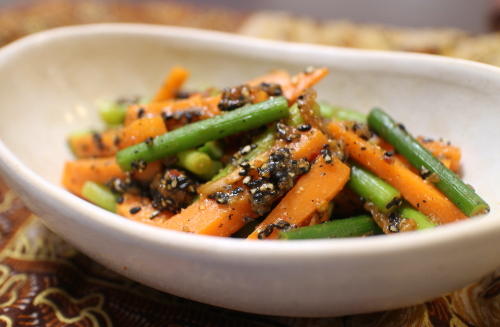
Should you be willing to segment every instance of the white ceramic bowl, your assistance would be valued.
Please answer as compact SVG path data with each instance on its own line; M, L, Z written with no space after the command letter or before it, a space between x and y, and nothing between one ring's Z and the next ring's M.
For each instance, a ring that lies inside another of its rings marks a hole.
M50 228L97 261L118 272L152 287L180 296L223 307L257 313L296 316L318 316L339 315L394 308L414 304L464 286L487 274L500 264L500 223L498 194L500 152L497 147L500 136L500 69L468 62L423 55L357 51L317 46L281 43L188 29L139 25L95 25L58 29L27 37L0 50L0 172ZM383 107L417 134L446 137L463 148L465 180L473 184L491 206L491 214L427 231L369 238L286 242L272 241L255 241L199 236L151 227L127 220L96 207L66 192L59 184L63 161L71 156L65 145L65 136L73 130L94 126L98 122L93 105L96 98L135 94L151 95L172 64L183 64L192 71L191 86L209 85L226 86L235 84L274 68L284 68L298 71L309 65L328 66L332 74L317 87L321 96L337 104L367 110L374 106Z

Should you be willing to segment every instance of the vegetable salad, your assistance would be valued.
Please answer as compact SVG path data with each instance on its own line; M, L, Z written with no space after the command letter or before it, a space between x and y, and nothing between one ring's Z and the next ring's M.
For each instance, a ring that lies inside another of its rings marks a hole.
M129 219L164 228L198 234L255 239L304 239L361 236L396 233L430 228L487 212L489 208L485 201L459 177L461 150L447 142L426 137L415 137L401 124L381 109L376 108L365 114L318 101L313 87L329 73L327 68L309 68L293 76L283 70L276 70L238 85L222 89L188 90L183 86L190 73L184 67L173 67L157 92L149 101L133 98L101 103L100 114L107 126L105 130L79 132L68 136L68 143L76 159L65 163L62 182L69 191L105 209Z

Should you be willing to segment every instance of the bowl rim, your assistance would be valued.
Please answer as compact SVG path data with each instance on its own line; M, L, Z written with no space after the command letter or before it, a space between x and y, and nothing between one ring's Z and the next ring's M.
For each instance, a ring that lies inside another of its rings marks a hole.
M360 238L306 240L291 242L278 242L269 240L254 242L243 239L197 235L155 227L124 218L93 205L45 179L29 168L0 140L0 170L5 174L19 179L30 186L33 192L44 194L47 202L56 201L57 204L80 214L66 218L79 220L78 216L85 216L85 220L77 223L98 226L112 232L117 232L136 241L156 244L169 249L188 250L201 256L206 253L217 252L221 260L235 256L246 259L256 258L260 260L303 256L314 260L336 256L387 254L415 249L430 249L470 238L474 238L493 233L500 236L500 219L494 219L491 214L446 225L430 230L391 235L390 238L384 235ZM269 59L277 58L282 53L291 53L295 55L330 56L340 60L346 60L346 67L364 70L368 67L374 70L373 63L392 66L394 72L410 71L415 75L418 71L412 67L426 65L428 69L434 69L436 73L451 72L452 76L472 74L477 78L483 78L486 82L500 85L500 68L470 61L423 54L350 49L319 45L314 45L267 40L233 34L179 27L139 24L109 23L63 27L45 31L27 36L0 49L0 67L6 64L17 54L53 41L76 39L84 37L115 36L138 36L153 37L166 40L189 40L199 42L204 46L215 48L220 46L232 53L242 54L251 49L266 50L272 54L263 56Z

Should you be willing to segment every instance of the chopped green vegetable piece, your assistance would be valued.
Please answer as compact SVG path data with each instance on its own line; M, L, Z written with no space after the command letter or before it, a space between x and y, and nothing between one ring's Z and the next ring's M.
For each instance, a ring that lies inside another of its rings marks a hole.
M212 160L209 155L203 152L196 150L188 150L177 154L178 160L178 165L183 168L199 176L210 173L212 170Z
M108 125L113 126L119 125L123 123L125 118L127 107L118 103L110 101L103 101L98 104L100 116L103 121Z
M295 103L289 108L289 112L288 125L295 127L300 126L298 125L304 124L304 121L299 110L297 103Z
M152 144L142 143L129 147L118 152L116 156L117 161L123 170L127 171L131 169L131 164L136 161L141 160L150 162L179 153L179 152L199 146L209 141L218 139L230 135L255 128L285 117L288 115L288 105L287 100L283 97L277 97L266 101L252 105L246 106L208 119L195 122L156 137Z
M427 172L437 174L438 180L435 184L465 215L471 216L489 211L489 206L470 186L465 184L459 177L445 166L425 148L407 132L403 125L397 123L388 115L380 109L376 108L371 111L368 117L369 126L379 135L388 142L393 145L397 152L404 156L412 165L422 172Z
M223 168L223 164L219 161L213 160L212 162L212 166L209 172L205 174L199 175L203 180L208 181L212 179L213 179L214 176L218 174L219 171Z
M320 102L320 114L322 117L339 121L354 121L362 123L366 123L367 119L366 115L357 111L349 109L333 106L324 102Z
M111 191L111 190L104 186L97 183L91 181L87 181L82 188L82 194L85 199L94 204L102 208L112 212L116 212L116 196Z
M207 154L214 160L218 160L222 158L224 154L224 152L222 148L219 143L220 142L214 141L209 141L202 146L198 148L198 150Z
M412 219L416 223L418 231L419 230L426 229L435 227L437 225L436 224L430 221L429 218L422 213L416 210L408 205L406 205L401 208L399 215L403 218Z
M397 206L403 205L399 212L402 217L414 220L418 229L430 228L436 225L430 221L428 217L408 205L403 203L400 193L396 189L386 182L363 168L353 165L351 168L351 177L348 184L351 189L366 200L373 203L382 213L388 213Z
M381 212L386 213L390 211L395 206L399 205L402 201L400 192L377 176L366 170L354 165L351 168L351 174L348 186L356 193L368 201L373 203Z
M287 231L280 231L280 238L290 240L328 238L338 238L378 234L382 233L382 231L371 217L367 215L362 215L354 217L330 221L321 224L294 229Z

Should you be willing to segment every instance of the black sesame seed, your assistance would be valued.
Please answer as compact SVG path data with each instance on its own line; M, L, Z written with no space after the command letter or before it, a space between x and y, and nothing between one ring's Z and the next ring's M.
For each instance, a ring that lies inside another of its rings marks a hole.
M390 151L388 151L384 153L383 158L386 162L391 163L394 161L394 152Z
M129 210L130 214L135 214L141 211L142 208L137 206L138 207L134 207Z
M145 113L145 109L141 107L141 109L140 107L137 113L137 118L139 118L139 119L143 117Z
M94 142L100 151L105 149L105 146L102 139L101 134L100 134L96 132L92 134L92 138Z
M312 128L311 125L307 124L301 124L303 125L299 125L297 128L299 131L304 132L308 131Z

